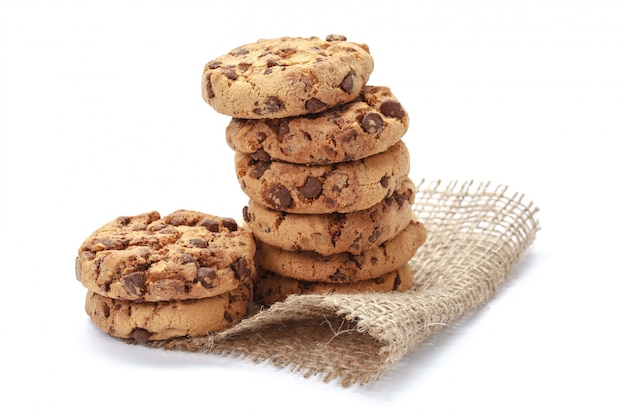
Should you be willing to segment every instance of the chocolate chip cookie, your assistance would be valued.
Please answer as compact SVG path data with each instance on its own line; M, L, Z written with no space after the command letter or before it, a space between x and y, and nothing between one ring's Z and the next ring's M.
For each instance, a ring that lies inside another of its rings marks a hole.
M268 305L283 300L291 294L328 294L333 293L350 294L355 293L405 291L412 287L412 273L409 265L405 264L396 270L373 279L344 283L307 281L281 276L269 271L260 271L254 282L255 288L254 297L256 301Z
M226 129L226 141L232 149L239 152L250 154L256 159L265 161L274 160L310 165L322 165L362 159L384 151L399 141L408 129L409 117L407 112L388 87L365 86L356 100L314 115L275 119L232 119Z
M140 342L171 339L176 337L191 336L201 336L228 328L241 320L248 311L252 298L251 280L242 284L236 288L212 297L199 299L175 300L156 302L139 302L115 299L103 296L91 291L86 292L85 310L97 327L112 336L125 339L133 339Z
M280 118L320 112L332 107L354 100L366 84L373 69L374 63L367 45L348 42L344 36L330 35L324 40L316 37L284 37L272 39L261 39L256 42L240 46L206 64L201 79L202 98L218 112L233 117L250 119L263 118Z
M377 247L365 251L359 254L345 252L324 256L312 251L288 251L266 244L261 241L257 241L257 265L260 270L266 270L284 276L307 281L318 281L342 283L373 279L395 270L407 263L426 239L426 231L424 225L413 218L409 225L396 236Z
M385 198L379 203L368 209L346 213L312 214L295 214L269 209L251 200L243 210L244 219L256 238L267 244L289 251L314 251L325 256L341 252L357 254L377 246L394 237L409 224L413 215L412 206L415 194L415 186L409 177L405 177L390 197Z
M154 302L168 300L199 299L222 294L240 287L243 282L250 281L255 271L254 256L256 247L252 233L246 228L240 227L235 220L187 210L180 210L161 218L159 213L155 211L134 216L122 216L96 230L80 247L76 261L76 278L88 289L103 296L117 299Z
M252 200L268 208L293 213L315 214L339 212L343 213L366 209L391 196L401 181L408 175L410 168L410 159L408 149L402 140L386 151L360 160L326 165L305 165L276 161L256 160L251 155L237 152L235 158L236 174L242 189Z

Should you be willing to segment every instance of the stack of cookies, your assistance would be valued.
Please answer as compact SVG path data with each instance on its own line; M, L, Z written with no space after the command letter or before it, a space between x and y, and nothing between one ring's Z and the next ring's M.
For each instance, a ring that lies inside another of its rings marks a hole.
M243 211L243 217L256 239L256 258L257 274L254 280L254 299L267 304L277 302L292 294L332 292L401 291L412 287L412 277L408 262L425 239L426 232L423 225L415 219L412 209L415 187L409 177L410 157L402 138L408 129L408 114L389 88L366 85L374 65L367 45L348 42L344 36L331 35L324 40L315 37L266 39L239 47L207 64L202 75L202 96L215 110L232 118L226 129L226 140L235 153L235 171L242 189L250 199Z
M76 261L76 278L88 289L85 307L88 315L99 328L112 336L144 342L187 336L200 336L227 328L241 320L248 311L252 298L252 277L255 273L254 257L256 246L251 232L238 226L235 220L192 211L180 210L162 218L157 211L133 216L120 217L94 231L80 247Z

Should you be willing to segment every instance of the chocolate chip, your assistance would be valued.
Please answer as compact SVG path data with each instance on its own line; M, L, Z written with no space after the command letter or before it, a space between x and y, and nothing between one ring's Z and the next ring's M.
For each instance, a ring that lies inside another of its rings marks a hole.
M172 216L169 220L169 224L176 226L184 225L186 224L186 220L184 216L180 215L174 215L176 216Z
M249 268L248 269L248 264L246 258L242 257L236 260L234 264L234 268L233 268L236 276L239 280L243 280L249 278L251 272Z
M269 154L264 150L260 149L256 151L250 154L251 155L249 156L258 161L262 161L267 162L271 160L271 158Z
M389 185L390 178L388 176L384 176L380 179L380 183L383 188L387 188Z
M364 115L361 120L360 125L364 132L371 134L378 134L383 130L384 126L384 122L382 118L378 113L371 112Z
M256 135L257 142L259 143L259 144L264 142L267 138L267 134L263 132L258 132Z
M121 281L122 285L127 292L128 293L137 296L142 295L145 291L145 274L142 272L132 272L134 273L127 274L121 277Z
M401 283L401 278L399 274L396 274L393 285L392 290L396 290L400 287Z
M160 223L161 224L157 223L158 224L154 224L151 226L151 230L156 232L160 231L168 226L166 225L168 224Z
M206 240L198 238L193 238L188 241L192 246L200 248L207 248L208 246L208 244Z
M237 73L232 69L226 69L224 72L225 76L229 79L232 80L236 80L238 77Z
M391 117L399 119L405 117L406 113L402 106L398 101L392 100L386 100L381 104L380 108L380 112L387 117Z
M190 263L195 261L195 258L190 255L186 253L183 253L181 256L181 263L184 264Z
M230 313L228 311L224 311L223 317L226 322L228 323L232 323L234 320Z
M271 165L271 161L259 161L253 160L253 165L250 174L253 178L258 179L262 177L265 172L269 169Z
M309 176L306 180L304 185L298 188L298 190L303 197L311 199L317 198L322 192L322 182L318 178Z
M350 253L349 252L348 257L350 260L350 261L354 262L356 266L360 267L364 264L365 258L366 257L362 254L354 254Z
M397 202L398 206L402 207L408 200L408 197L402 194L395 194L394 197L395 201Z
M337 139L341 142L345 143L354 141L358 138L358 134L356 130L353 128L349 128L341 133L338 137Z
M285 186L281 185L272 185L268 190L266 194L266 199L269 203L278 208L282 210L286 209L292 206L293 202L293 199L289 191Z
M238 64L237 67L241 72L244 72L248 70L252 65L251 63L242 62Z
M131 338L132 338L136 341L141 342L145 342L149 340L153 333L145 329L141 328L136 328L132 330L131 334Z
M209 69L215 69L219 68L222 64L222 62L220 61L212 61L207 65Z
M348 277L344 274L342 273L338 270L336 270L334 274L329 277L331 281L336 282L344 282L348 280Z
M206 89L208 98L214 98L215 96L214 92L212 88L211 79L211 73L209 73L206 78L207 79L205 87Z
M128 225L130 222L130 217L126 216L119 216L117 220L119 224L124 225Z
M351 245L350 248L351 249L354 251L360 251L360 247L361 237L357 237Z
M215 287L215 280L217 275L214 269L209 267L201 267L197 269L196 277L196 281L200 283L204 288L209 289Z
M316 113L321 111L328 106L325 103L318 99L314 98L313 98L311 99L310 99L305 102L305 106L306 110L312 113Z
M106 250L115 249L122 249L120 248L116 248L116 243L108 237L103 237L105 238L100 238L95 241L94 243L102 245Z
M255 114L260 115L275 113L285 108L284 104L279 98L272 96L273 97L268 97L263 106L264 107L257 107L254 111Z
M237 231L238 227L238 225L237 223L234 219L230 218L223 218L222 221L222 225L227 229L232 232Z
M304 85L304 91L309 91L312 87L314 83L312 82L310 78L304 76L300 76L298 79L298 82Z
M102 311L105 318L108 319L110 316L110 309L108 305L109 304L103 303L102 306Z
M352 71L346 75L343 79L340 85L340 88L344 91L348 93L352 92L354 88L354 84L355 72Z
M242 213L244 221L247 223L251 222L252 218L249 212L249 208L248 206L244 206L242 210Z
M370 243L374 243L380 236L382 232L379 228L374 228L373 232L372 233L369 237L368 240Z
M216 220L206 218L201 221L198 225L204 227L211 232L218 232L219 230L219 224Z
M290 48L283 48L278 51L277 54L278 55L282 58L287 58L297 52L297 49L292 47L288 47Z
M282 140L285 135L289 134L290 130L289 125L289 121L285 120L284 120L279 123L278 128L278 135L280 140Z
M248 54L250 52L245 48L241 47L231 52L230 55L235 56L240 56Z
M347 39L347 37L343 35L335 34L330 34L326 36L326 41L330 42L335 41L346 41Z

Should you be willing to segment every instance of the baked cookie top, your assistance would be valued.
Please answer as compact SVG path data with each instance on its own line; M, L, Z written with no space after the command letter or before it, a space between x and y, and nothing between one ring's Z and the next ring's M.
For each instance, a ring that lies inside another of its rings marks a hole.
M256 160L248 154L236 152L235 157L236 174L241 187L245 194L256 202L268 208L291 213L317 214L339 212L350 212L369 208L392 195L396 188L410 172L410 158L408 150L403 141L399 141L386 151L360 160L326 165L306 165L275 161Z
M76 277L86 288L106 297L135 301L152 301L194 299L214 296L237 288L244 282L250 281L255 271L254 258L256 247L252 233L238 225L233 219L185 210L179 210L162 218L158 212L154 211L134 216L122 216L96 230L80 247L76 261Z
M325 40L315 37L285 37L261 40L240 46L206 64L201 79L202 98L218 112L232 117L256 119L261 118L279 118L320 112L329 108L355 99L373 71L374 64L367 45L350 42L342 35L329 35Z
M270 159L309 165L337 163L361 159L384 151L400 140L408 130L409 116L407 112L388 87L365 86L357 98L351 102L322 112L317 114L278 119L247 119L233 118L226 129L226 141L232 149L239 152L252 154L257 159Z

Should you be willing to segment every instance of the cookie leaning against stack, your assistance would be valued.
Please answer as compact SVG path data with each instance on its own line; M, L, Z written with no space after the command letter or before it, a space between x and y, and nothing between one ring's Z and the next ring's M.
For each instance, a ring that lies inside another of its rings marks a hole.
M235 169L241 188L251 200L243 211L244 219L257 239L257 276L254 293L255 299L268 304L278 301L291 294L368 291L399 291L409 289L412 283L408 262L427 237L424 226L413 217L412 206L415 189L409 177L410 159L407 147L401 140L408 128L408 114L389 88L366 85L374 65L367 45L348 42L344 36L331 35L324 41L314 37L266 39L239 47L207 64L202 75L202 96L215 110L233 118L226 129L227 144L235 151Z
M85 305L86 312L100 329L115 337L140 341L161 340L185 336L198 336L225 329L240 321L248 311L252 296L252 278L256 271L254 260L256 246L251 232L239 226L233 219L214 216L193 211L180 210L162 218L157 211L133 216L124 216L104 225L91 234L80 247L76 261L76 277L88 290Z

